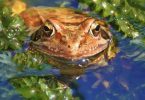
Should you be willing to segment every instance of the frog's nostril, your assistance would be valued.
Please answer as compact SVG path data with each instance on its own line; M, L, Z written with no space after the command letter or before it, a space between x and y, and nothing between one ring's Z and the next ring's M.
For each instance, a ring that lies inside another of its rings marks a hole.
M68 48L70 48L70 45L68 45Z

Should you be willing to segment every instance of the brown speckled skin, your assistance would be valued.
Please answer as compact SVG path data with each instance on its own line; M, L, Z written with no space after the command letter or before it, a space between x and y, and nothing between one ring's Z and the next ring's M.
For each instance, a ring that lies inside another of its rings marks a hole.
M35 28L37 28L44 24L44 23L48 21L54 25L56 31L54 35L51 37L45 37L45 40L43 39L33 42L33 47L42 52L52 56L61 57L67 59L71 59L71 60L83 58L92 56L99 53L104 50L108 47L111 39L111 34L108 29L104 22L95 18L90 17L83 13L76 12L75 10L69 8L65 8L43 7L38 7L34 8L31 8L21 13L21 16L24 20L26 24L31 30ZM94 21L98 21L97 22L101 27L102 30L107 33L110 38L109 40L104 39L101 35L96 36L98 37L93 37L93 36L89 34L89 31L91 26Z

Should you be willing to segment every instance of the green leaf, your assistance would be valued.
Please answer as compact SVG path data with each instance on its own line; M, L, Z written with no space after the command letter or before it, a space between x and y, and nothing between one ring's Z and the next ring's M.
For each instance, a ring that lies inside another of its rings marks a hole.
M51 76L44 77L46 78L40 77L28 77L24 78L12 79L10 81L13 86L15 86L16 89L25 99L38 100L36 99L41 100L54 100L52 99L61 100L73 100L74 98L72 96L71 91L72 90L68 87L66 85L64 89L64 85L58 81L55 77L50 75ZM55 84L56 84L58 85L56 86L51 86Z
M11 9L7 7L3 7L0 12L1 16L8 16L12 14Z
M85 4L89 6L91 9L92 7L92 3L96 7L90 10L97 12L95 13L98 14L104 17L107 17L111 19L108 19L111 24L113 23L113 25L118 26L120 31L124 33L126 37L129 37L134 38L138 37L142 35L143 34L139 32L139 31L134 24L131 23L132 18L134 20L140 21L144 26L145 24L145 17L144 19L145 13L145 6L140 3L143 3L144 5L145 1L143 0L139 0L139 3L138 1L128 0L107 0L109 1L105 0L87 0L89 1L84 0L80 0L78 1L82 3L80 4Z
M23 41L26 39L26 28L22 19L17 15L12 15L12 13L11 9L5 6L0 6L0 10L1 8L0 13L0 51L11 50L16 50L21 48L22 46Z

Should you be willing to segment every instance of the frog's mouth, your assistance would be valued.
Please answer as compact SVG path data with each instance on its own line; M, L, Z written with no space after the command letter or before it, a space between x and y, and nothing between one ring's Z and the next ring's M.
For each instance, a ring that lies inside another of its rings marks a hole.
M91 58L89 57L95 56L99 54L108 48L110 44L110 42L103 44L98 45L98 47L95 47L91 49L86 50L88 51L83 52L79 52L79 49L77 53L78 54L72 55L71 54L69 51L63 51L63 53L55 52L54 48L43 45L38 44L40 43L33 42L35 43L31 43L32 48L36 49L38 51L51 57L54 58L64 61L64 60L69 61L76 61L82 59Z
M68 59L61 57L59 57L51 55L48 54L49 58L55 61L65 63L68 65L71 64L69 65L75 64L82 65L83 64L87 64L93 60L99 57L101 54L105 56L105 59L108 59L106 52L107 54L107 49L109 48L105 48L105 49L98 53L94 55L81 58L77 59Z

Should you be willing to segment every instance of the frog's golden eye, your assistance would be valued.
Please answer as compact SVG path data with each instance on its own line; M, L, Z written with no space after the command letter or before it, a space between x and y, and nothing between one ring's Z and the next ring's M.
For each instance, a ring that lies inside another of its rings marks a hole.
M98 37L96 36L101 35L102 38L106 39L110 39L109 32L107 32L106 27L100 25L95 21L91 26L89 31L89 35L90 34L94 37Z
M89 34L93 35L91 36L97 37L99 33L100 29L100 25L98 23L94 22L91 26L89 32Z
M43 27L42 32L43 30L43 35L47 37L50 37L54 35L55 33L55 29L53 25L49 23L46 23Z
M46 23L40 27L36 32L32 34L31 39L34 41L36 41L44 37L45 38L46 37L50 37L54 35L55 34L55 30L54 26L50 23Z

